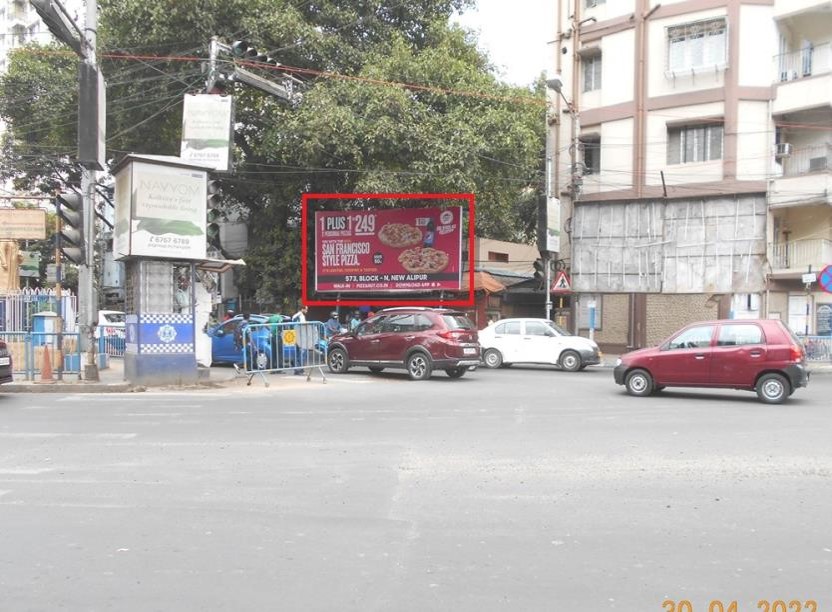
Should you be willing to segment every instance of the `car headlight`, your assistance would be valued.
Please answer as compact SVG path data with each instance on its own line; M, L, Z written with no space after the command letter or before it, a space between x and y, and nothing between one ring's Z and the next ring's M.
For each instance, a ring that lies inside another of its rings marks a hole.
M616 367L621 365L622 364L622 360L620 357L616 359L615 365Z

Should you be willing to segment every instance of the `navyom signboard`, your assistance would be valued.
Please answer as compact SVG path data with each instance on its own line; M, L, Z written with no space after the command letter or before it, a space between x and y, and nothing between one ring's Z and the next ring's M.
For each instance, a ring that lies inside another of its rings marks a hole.
M182 166L131 160L116 172L115 198L116 202L114 252L115 258L121 259L132 256L181 259L204 259L206 255L206 221L207 171L194 166Z
M44 240L46 236L46 210L31 208L27 209L3 207L0 210L0 240Z
M315 213L315 289L322 292L461 290L461 207L406 208L342 211L320 211Z

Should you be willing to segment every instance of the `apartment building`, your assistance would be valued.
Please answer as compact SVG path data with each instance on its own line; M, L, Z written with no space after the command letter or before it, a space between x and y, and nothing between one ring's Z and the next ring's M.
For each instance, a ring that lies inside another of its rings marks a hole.
M553 69L562 79L561 95L550 91L549 141L553 191L561 200L565 245L559 257L569 259L579 329L585 326L588 303L596 304L596 339L613 349L652 345L687 321L725 317L780 317L799 332L828 333L831 294L819 291L817 285L807 294L801 278L811 265L814 272L832 262L832 149L832 0L558 0Z
M51 35L28 0L0 0L0 73L5 73L8 67L8 55L11 50L31 42L46 44L52 40ZM83 24L84 16L84 2L80 0L63 0L62 4L77 23Z

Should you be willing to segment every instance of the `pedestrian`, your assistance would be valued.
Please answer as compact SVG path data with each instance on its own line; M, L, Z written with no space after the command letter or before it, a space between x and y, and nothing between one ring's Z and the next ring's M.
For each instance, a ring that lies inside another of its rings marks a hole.
M271 314L267 320L269 326L273 358L277 368L283 368L284 354L282 338L282 324L285 318L282 314Z
M489 326L489 327L495 324L496 322L496 318L493 316L489 316L487 326Z
M335 310L330 313L330 317L325 324L324 327L325 334L328 339L337 334L341 332L341 326L338 320L338 314Z
M355 310L352 314L349 324L350 331L354 331L358 326L361 322L360 311Z
M295 362L296 369L294 371L294 375L302 375L306 359L306 348L301 348L301 334L309 333L305 330L306 319L306 315L308 311L308 306L302 304L300 308L292 317L292 322L298 323L295 344L295 353L296 357Z
M174 298L175 308L177 313L186 313L190 312L190 301L191 303L190 284L188 278L181 274L178 279L177 290L175 291Z
M235 327L233 336L235 349L241 351L244 370L248 365L252 363L253 357L251 350L245 351L246 345L246 330L250 323L250 313L244 312L241 319ZM240 369L238 364L234 363L234 368L239 373Z
M225 312L223 319L223 323L234 318L235 314L233 310L229 309Z

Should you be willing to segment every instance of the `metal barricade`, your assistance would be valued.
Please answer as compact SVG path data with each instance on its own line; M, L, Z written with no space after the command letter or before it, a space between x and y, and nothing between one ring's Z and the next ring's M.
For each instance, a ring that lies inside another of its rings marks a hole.
M13 375L24 375L25 380L34 380L36 376L42 375L45 362L49 364L53 372L59 379L65 374L76 374L80 376L81 370L81 359L79 333L60 333L61 347L58 346L59 334L52 332L0 332L0 339L5 342L12 360Z
M110 330L115 329L111 326L103 326L99 325L96 329L96 336L98 344L98 352L105 354L111 357L123 357L125 348L125 336L123 328L114 328L122 330L115 333L106 333Z
M325 384L326 376L323 369L327 362L327 349L324 326L322 322L285 322L283 323L259 323L246 325L243 334L243 366L241 373L248 377L247 385L250 385L254 376L259 375L266 387L270 386L264 374L292 371L296 374L306 374L307 381L311 380L312 371L317 368Z
M832 337L828 336L803 336L801 339L803 343L806 354L807 361L818 362L832 362Z

